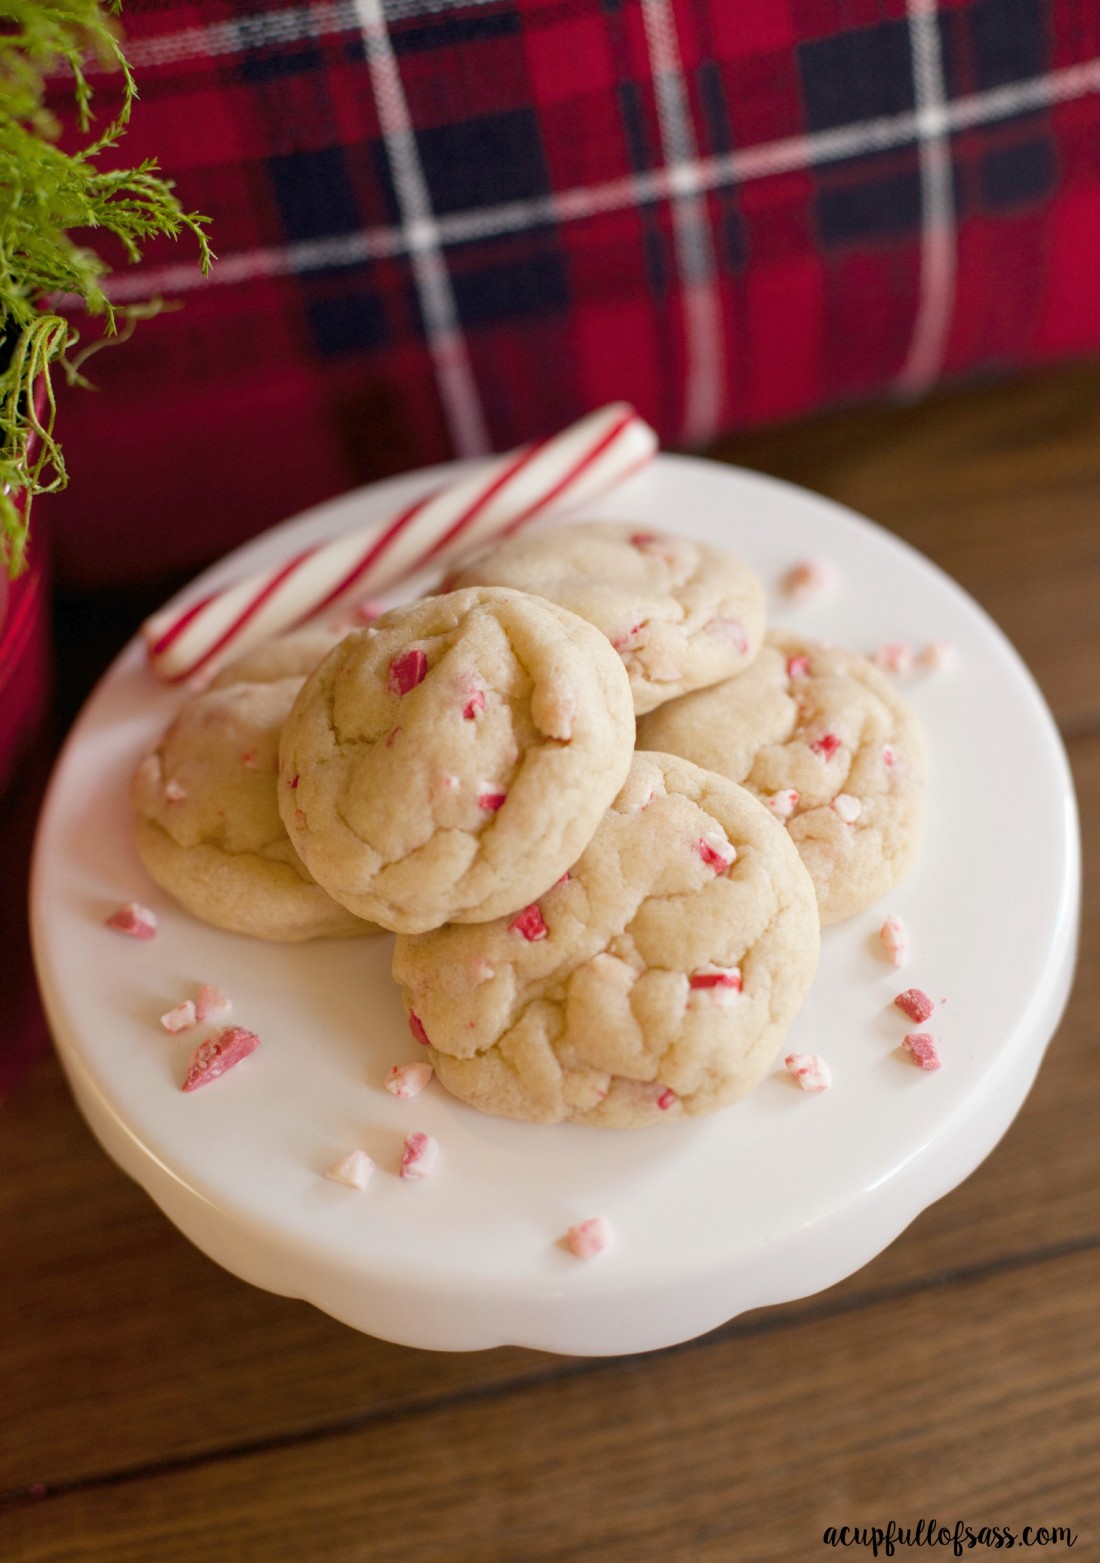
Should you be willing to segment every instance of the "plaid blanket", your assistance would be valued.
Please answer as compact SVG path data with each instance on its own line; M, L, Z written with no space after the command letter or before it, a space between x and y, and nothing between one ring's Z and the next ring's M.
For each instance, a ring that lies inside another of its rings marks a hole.
M505 447L552 430L612 397L632 400L670 446L701 447L719 433L863 397L919 395L940 379L1040 362L1100 345L1100 8L1085 0L600 0L125 0L124 23L142 97L119 157L157 156L187 206L209 212L219 264L206 284L182 249L160 242L113 286L121 301L161 294L184 301L91 366L103 394L71 393L61 416L74 487L55 507L65 571L88 583L191 567L303 506L396 469Z

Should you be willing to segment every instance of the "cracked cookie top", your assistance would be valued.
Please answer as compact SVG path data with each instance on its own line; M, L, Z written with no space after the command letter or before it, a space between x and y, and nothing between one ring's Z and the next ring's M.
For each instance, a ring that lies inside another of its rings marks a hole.
M298 851L318 881L348 909L400 932L421 932L449 921L478 922L515 910L546 890L582 852L629 771L635 728L628 678L617 655L594 626L555 604L512 590L478 587L427 598L392 610L341 643L304 686L284 729L280 753L279 807Z
M915 862L921 835L926 777L926 747L923 732L911 707L877 668L861 655L773 631L753 665L737 677L664 706L639 723L638 747L680 754L747 787L783 821L813 879L824 925L856 914L887 892Z
M513 587L551 600L596 625L618 651L629 674L636 712L641 715L680 695L729 677L750 664L763 639L765 618L763 589L747 565L721 549L686 538L620 523L588 522L521 534L490 547L449 578L457 586L484 584Z
M426 1046L443 1086L482 1111L537 1122L573 1121L621 1128L713 1111L743 1096L767 1073L813 979L819 952L819 923L812 883L790 840L755 798L728 780L668 754L635 754L630 774L585 852L562 879L519 912L479 926L451 927L396 941L392 973L403 989L414 1036Z
M296 854L279 815L276 788L280 730L306 677L338 641L336 635L313 629L274 640L224 670L206 692L188 698L154 750L144 757L134 776L131 790L137 848L152 878L198 918L233 931L276 940L350 936L370 932L370 928L329 897L313 879Z

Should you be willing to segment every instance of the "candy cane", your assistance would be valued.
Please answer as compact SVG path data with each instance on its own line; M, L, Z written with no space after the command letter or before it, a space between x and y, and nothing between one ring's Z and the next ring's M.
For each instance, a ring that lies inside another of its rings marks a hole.
M535 516L546 516L593 500L645 464L657 450L656 434L627 403L609 404L554 436L496 458L473 473L428 494L405 510L300 553L279 566L262 571L185 606L166 608L146 621L142 631L152 667L165 681L178 682L200 673L207 676L263 640L364 594L381 592L427 564L449 562L487 540L511 532Z

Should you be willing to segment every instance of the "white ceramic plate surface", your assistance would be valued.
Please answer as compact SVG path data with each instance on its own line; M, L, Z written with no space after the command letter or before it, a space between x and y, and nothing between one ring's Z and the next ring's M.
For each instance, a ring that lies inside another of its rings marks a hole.
M932 763L926 834L919 866L890 896L863 915L825 931L819 975L787 1045L829 1060L833 1089L811 1098L778 1067L748 1099L712 1117L630 1132L528 1126L478 1115L433 1086L405 1103L381 1089L390 1064L417 1056L389 970L389 938L278 946L224 933L193 920L148 881L131 841L128 786L134 764L170 719L182 696L154 680L135 641L114 664L86 706L60 758L41 820L32 885L32 924L40 981L59 1052L81 1110L105 1148L195 1244L230 1271L268 1290L303 1298L360 1330L409 1346L460 1351L508 1343L588 1355L644 1351L691 1338L751 1308L810 1294L857 1270L978 1165L1005 1131L1026 1095L1069 993L1079 911L1079 851L1072 783L1055 726L1029 674L997 628L953 582L905 544L835 504L772 479L698 460L666 456L586 513L682 531L741 553L769 587L773 620L867 652L884 640L954 642L955 667L903 681L929 735ZM376 485L289 521L229 557L188 590L187 597L398 507L458 469L445 467ZM220 984L235 998L234 1020L259 1032L263 1047L240 1067L193 1095L179 1090L196 1035L166 1036L157 1017L202 981ZM907 1024L890 1000L909 984L931 994L943 1068L921 1072L899 1047ZM842 584L827 599L794 608L773 587L791 562L816 555L838 565ZM394 1175L404 1136L412 1128L435 1134L443 1150L435 1175L415 1186ZM612 1251L584 1263L559 1242L573 1222L603 1214L618 1238ZM106 929L103 918L129 898L155 907L161 932L144 944ZM358 1145L378 1163L369 1188L358 1193L324 1179L325 1168ZM884 960L876 935L887 910L901 914L911 931L912 959L901 974Z

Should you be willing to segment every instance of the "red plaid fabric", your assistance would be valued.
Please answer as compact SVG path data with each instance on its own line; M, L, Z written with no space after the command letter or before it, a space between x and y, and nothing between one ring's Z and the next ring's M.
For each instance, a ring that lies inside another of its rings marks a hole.
M209 211L220 264L205 284L182 249L159 243L114 285L120 300L164 293L184 302L93 363L102 394L71 393L61 415L74 486L55 508L64 570L87 583L192 567L305 505L396 469L505 447L554 429L612 397L632 400L670 446L699 447L721 432L868 396L919 394L939 379L1041 362L1100 343L1100 13L1079 0L398 0L127 0L123 17L142 97L120 156L157 155L188 207Z

